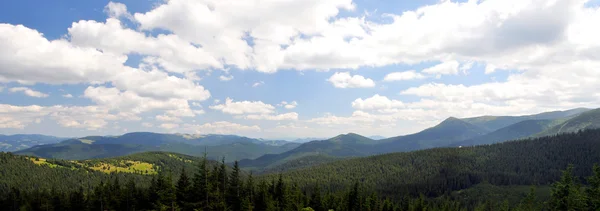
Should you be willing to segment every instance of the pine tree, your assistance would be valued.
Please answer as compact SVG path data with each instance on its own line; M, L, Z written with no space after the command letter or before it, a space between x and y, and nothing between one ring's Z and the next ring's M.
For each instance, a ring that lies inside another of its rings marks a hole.
M598 164L594 164L593 169L592 167L593 175L587 178L587 179L589 186L586 190L586 203L589 210L600 210L600 167Z
M359 191L359 186L358 182L355 182L355 183L350 191L348 195L348 206L347 210L350 211L360 210Z
M192 196L191 191L191 183L185 170L185 168L183 168L180 176L176 186L176 194L177 202L178 206L182 208L184 210L190 210L190 197Z
M229 176L229 181L227 195L227 205L233 210L241 210L242 205L241 192L241 186L242 186L240 178L240 171L239 166L237 161L235 161L234 164L233 169Z
M202 208L206 208L209 203L209 177L210 171L207 166L206 152L203 159L198 168L198 171L194 175L193 181L193 185L194 207Z
M318 183L314 186L310 200L309 205L312 208L316 211L324 211L325 209L325 207L323 205L320 186Z
M580 186L575 180L572 174L573 170L573 165L569 165L566 170L564 170L560 181L555 182L552 186L551 198L550 205L551 210L571 211L572 210L582 210L585 204L583 203L585 202L583 196L580 191Z

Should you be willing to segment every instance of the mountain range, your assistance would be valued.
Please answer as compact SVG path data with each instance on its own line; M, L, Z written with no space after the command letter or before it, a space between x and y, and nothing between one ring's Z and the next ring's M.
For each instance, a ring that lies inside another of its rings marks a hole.
M32 147L36 145L48 144L57 143L68 138L64 138L35 134L16 134L14 135L0 135L0 151L7 151L9 152L16 151Z
M228 163L238 159L241 167L267 172L277 169L297 169L352 157L360 157L397 152L404 152L441 147L453 147L491 144L511 140L550 135L600 127L600 109L578 108L564 111L555 111L523 116L486 116L467 118L450 117L436 125L417 133L387 138L378 137L370 138L353 133L339 135L332 138L309 141L305 143L250 138L241 136L208 134L204 135L190 134L168 134L141 132L129 133L119 136L93 136L63 140L58 143L49 143L19 150L14 153L48 158L81 160L85 159L113 157L148 151L166 151L201 157L206 152L209 158L219 160L224 158Z

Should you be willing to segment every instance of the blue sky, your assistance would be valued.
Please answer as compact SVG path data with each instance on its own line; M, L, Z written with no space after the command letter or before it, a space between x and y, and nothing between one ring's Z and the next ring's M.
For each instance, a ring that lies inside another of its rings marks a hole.
M415 132L434 125L449 116L466 117L485 115L517 115L581 107L598 107L600 101L597 93L600 63L594 55L600 44L595 38L600 32L595 26L600 20L598 1L581 1L558 2L548 0L422 1L347 0L262 2L216 1L25 1L9 1L0 8L0 119L0 134L37 133L61 136L105 135L139 131L175 133L223 133L265 138L325 137L351 132L367 135L395 136Z

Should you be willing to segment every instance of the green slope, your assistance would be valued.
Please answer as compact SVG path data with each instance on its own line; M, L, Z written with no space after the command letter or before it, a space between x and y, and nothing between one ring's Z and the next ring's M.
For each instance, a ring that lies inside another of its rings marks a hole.
M295 170L283 173L284 177L301 185L309 185L318 182L333 190L347 187L357 181L361 181L367 188L372 188L381 193L429 193L433 196L440 195L449 191L465 189L486 181L491 184L504 186L513 185L549 184L559 178L561 171L566 168L568 164L574 164L575 168L574 174L580 176L586 176L591 174L591 165L600 162L600 130L589 130L580 133L546 137L530 140L514 141L484 146L456 148L440 148L404 153L395 153L333 162L306 169ZM269 179L274 176L265 176Z
M552 127L535 135L537 137L545 136L554 135L562 133L567 133L574 132L585 129L591 129L600 128L600 109L596 109L588 111L579 114L559 124Z
M135 180L138 185L145 186L149 185L152 173L161 170L169 171L177 173L186 168L190 175L194 173L202 159L200 158L175 153L161 152L144 152L120 157L74 161L47 159L48 160L31 157L23 155L17 155L10 153L0 153L0 187L10 187L17 184L21 191L30 190L48 189L65 190L78 190L80 186L84 188L97 185L101 180L106 181L111 178L118 177L122 181L126 181L131 178ZM149 167L149 174L144 171L134 171L136 164L142 164L138 166ZM219 163L209 160L208 163L211 167ZM101 166L110 166L111 169L96 168ZM174 174L175 178L178 174Z
M305 143L291 150L278 154L270 154L264 155L254 160L247 159L240 161L240 166L251 169L263 170L277 166L283 165L284 163L309 156L313 156L310 162L306 162L306 164L311 165L314 163L322 163L332 160L328 157L353 157L371 155L371 147L377 143L376 141L360 135L352 133L348 134L343 134L326 140L318 141L313 141ZM297 164L293 166L300 167Z
M374 147L373 154L378 154L396 152L403 152L430 148L447 146L467 139L485 134L489 131L456 118L450 117L439 124L433 127L414 134L389 138L378 141L381 143Z
M494 131L525 120L547 120L558 119L576 115L583 112L589 111L591 109L583 108L578 108L562 111L554 111L541 113L537 114L520 116L486 116L467 118L463 118L462 120L474 125L484 128L491 131Z
M558 120L527 120L513 124L484 135L475 137L467 140L455 143L448 146L472 146L477 145L492 144L506 141L510 140L514 140L529 137L533 135L541 132L553 126L561 123L565 120L560 119Z

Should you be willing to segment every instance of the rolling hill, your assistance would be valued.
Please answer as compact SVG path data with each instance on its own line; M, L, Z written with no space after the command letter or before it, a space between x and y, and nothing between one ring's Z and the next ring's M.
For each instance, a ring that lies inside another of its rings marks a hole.
M539 137L559 134L562 133L568 133L586 129L591 129L600 128L600 109L593 109L595 110L590 110L579 114L573 117L566 120L560 124L554 125L553 127L534 135L537 137Z
M579 114L591 110L586 108L578 108L562 111L554 111L541 113L537 114L520 116L484 116L468 118L463 118L462 120L469 123L486 129L490 131L494 131L508 126L513 124L527 120L548 120L564 118Z
M433 127L411 135L401 136L380 140L378 144L373 151L373 154L379 154L395 152L402 152L446 146L468 139L486 134L489 131L456 118L450 117Z
M0 151L5 151L9 152L16 151L32 147L36 145L56 143L67 138L62 138L58 137L50 136L35 134L17 134L15 135L0 135Z
M473 146L477 145L492 144L512 140L520 139L529 137L535 134L542 132L546 130L554 125L558 124L564 120L526 120L505 127L489 133L449 145L450 146Z
M260 157L254 160L244 160L240 161L240 166L250 169L265 170L276 167L288 162L308 156L323 155L326 157L313 157L310 162L306 162L306 164L317 163L325 163L334 160L327 157L335 157L339 158L352 157L357 157L394 152L402 152L442 146L446 146L452 143L485 134L487 131L456 118L449 118L433 127L412 135L402 136L379 140L375 140L353 133L345 134L334 137L330 139L305 143L292 150L279 154L268 154ZM315 161L320 158L328 158L321 161ZM294 166L300 168L297 162Z
M221 159L223 156L229 162L236 160L251 158L255 158L268 153L280 153L292 149L300 144L290 143L278 146L265 143L257 139L230 135L209 135L201 136L197 135L167 134L141 132L139 133L130 133L119 136L93 136L67 140L54 144L41 145L14 152L17 154L36 156L47 158L64 159L72 159L77 160L95 158L103 158L127 155L134 153L152 151L163 151L180 153L190 155L201 156L206 151L211 159Z
M360 135L352 133L344 134L325 140L307 142L291 150L278 154L267 154L253 160L250 159L240 160L240 166L251 169L257 169L261 170L277 166L296 159L300 159L307 156L318 156L315 158L319 159L318 155L338 157L347 157L366 156L371 154L370 147L377 143L376 141ZM312 163L323 163L323 161L316 161L313 159Z
M557 180L568 165L573 164L575 168L573 173L578 176L590 176L593 164L600 163L600 129L527 140L512 141L490 145L458 148L438 148L411 152L395 153L336 161L314 167L284 172L283 177L302 186L311 185L317 182L332 190L343 190L358 180L367 188L371 188L380 193L389 193L391 197L395 193L410 193L414 195L425 192L429 193L428 197L435 197L451 191L466 189L485 182L497 186L513 186L537 184L546 185ZM274 179L275 175L265 175L266 180Z

